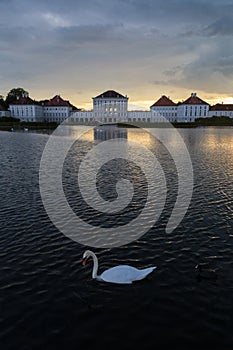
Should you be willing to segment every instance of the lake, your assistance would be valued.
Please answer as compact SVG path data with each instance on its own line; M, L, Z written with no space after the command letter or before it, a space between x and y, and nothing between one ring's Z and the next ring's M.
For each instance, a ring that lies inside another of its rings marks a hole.
M145 349L163 345L178 346L194 346L213 345L228 348L233 346L233 258L233 128L211 127L177 129L184 141L192 162L194 183L190 205L180 224L170 233L166 232L166 226L175 203L178 189L178 174L173 160L166 148L147 131L136 129L118 130L116 134L88 131L83 126L83 136L73 144L64 162L62 182L66 197L75 214L94 228L100 226L105 229L118 228L121 233L125 225L142 213L148 192L145 175L136 164L113 160L104 165L96 178L99 192L104 200L111 202L117 199L116 180L125 176L134 186L133 200L120 215L99 212L90 207L83 199L78 187L77 176L82 159L93 147L112 137L140 142L156 156L165 174L167 187L166 202L159 218L145 234L123 245L116 246L94 247L72 240L61 232L54 224L44 208L40 192L39 169L43 152L50 135L37 133L0 132L0 216L1 220L0 249L1 272L0 277L0 339L1 349L10 350L58 349L101 348L115 345L121 348L134 348L141 345ZM91 279L92 261L83 267L81 263L83 253L88 247L98 255L100 272L119 264L127 264L140 268L156 265L157 269L145 280L128 285L109 284ZM200 263L207 269L215 269L218 279L197 278L195 266ZM169 139L169 132L166 140L176 151L176 138ZM82 127L72 127L73 134ZM139 228L135 225L129 228L135 232ZM147 214L150 220L152 214L149 207ZM72 137L68 131L65 138ZM158 189L161 184L158 177ZM59 149L54 157L59 155Z

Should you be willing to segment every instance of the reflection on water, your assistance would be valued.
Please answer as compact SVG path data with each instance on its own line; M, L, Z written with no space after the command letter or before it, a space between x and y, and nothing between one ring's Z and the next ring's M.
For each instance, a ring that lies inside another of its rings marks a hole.
M0 218L1 222L0 247L1 266L0 283L1 312L0 317L0 341L2 349L19 349L32 350L42 348L51 350L67 346L72 349L116 344L122 348L139 346L153 349L159 345L182 345L200 347L204 345L219 345L223 348L232 348L233 340L232 330L233 318L233 163L233 128L208 128L178 129L186 144L192 160L194 172L194 191L190 207L182 222L172 234L165 234L165 227L177 193L177 173L171 158L160 144L146 132L142 138L159 160L164 170L168 186L168 198L165 209L156 225L140 239L122 247L111 249L95 249L99 259L99 272L116 265L127 264L140 268L156 264L158 268L149 279L130 286L115 286L91 280L92 262L84 268L80 264L83 252L87 247L74 242L61 234L48 218L41 201L38 177L41 156L49 136L34 133L0 132ZM64 189L75 212L88 217L97 224L104 224L100 212L93 218L91 208L74 194L78 192L77 175L82 158L99 140L94 140L93 130L78 127L83 136L82 141L74 145L67 158L64 168ZM100 195L109 202L116 197L116 179L124 174L125 164L119 169L114 162L109 162L103 168L97 179ZM144 204L142 199L147 193L143 175L131 163L131 177L135 184L134 207L130 213L133 217ZM219 278L215 281L195 279L195 266L198 262L216 270ZM128 129L128 139L139 140L143 132L137 129ZM122 225L121 219L110 214L105 224ZM66 136L77 134L77 127L68 129ZM175 137L167 132L166 137L176 147Z
M115 138L122 139L127 139L128 135L127 128L120 127L120 128L115 125L101 125L103 126L98 126L94 128L94 140L101 140L103 141L111 139L117 139Z

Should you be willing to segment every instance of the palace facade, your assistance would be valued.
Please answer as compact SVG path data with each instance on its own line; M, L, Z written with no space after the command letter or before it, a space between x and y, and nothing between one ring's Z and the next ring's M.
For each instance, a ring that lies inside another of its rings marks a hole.
M211 106L194 93L184 101L176 103L172 101L169 97L163 95L152 105L148 111L128 111L128 102L129 98L113 90L108 90L97 96L92 98L93 102L93 107L91 111L79 110L68 101L63 99L59 94L48 100L44 100L39 102L31 99L28 94L25 93L9 106L10 116L18 118L22 121L42 122L43 121L60 123L64 121L69 117L71 122L88 123L98 122L103 123L130 122L159 122L163 121L176 122L193 122L198 118L203 118L215 116L227 116L233 118L233 104L219 104Z
M196 93L192 93L190 97L184 101L176 104L170 99L164 95L153 104L148 111L128 111L128 97L120 94L112 90L109 90L93 98L93 111L86 112L80 111L72 113L71 118L72 121L83 122L87 121L90 122L93 120L100 122L105 122L109 123L114 122L160 122L166 120L170 122L194 122L196 118L205 118L209 116L209 104L198 97Z

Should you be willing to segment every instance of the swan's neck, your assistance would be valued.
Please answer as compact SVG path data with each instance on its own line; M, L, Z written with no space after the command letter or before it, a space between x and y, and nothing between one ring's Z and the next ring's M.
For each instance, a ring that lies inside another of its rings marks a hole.
M93 259L93 265L92 278L95 279L97 278L98 264L98 260L96 255L95 255L92 251L90 255Z

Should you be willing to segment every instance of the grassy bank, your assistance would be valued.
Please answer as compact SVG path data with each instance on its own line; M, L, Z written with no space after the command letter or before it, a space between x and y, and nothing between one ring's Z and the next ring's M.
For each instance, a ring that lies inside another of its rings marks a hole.
M156 128L161 127L159 128L171 127L171 123L175 128L191 128L213 126L233 126L233 118L226 117L222 116L223 117L199 118L194 122L190 122L160 123L151 122L151 123L142 122L124 123L117 123L116 125L120 127L124 127L131 128L129 127L148 128ZM0 118L0 130L5 131L11 131L24 130L24 128L28 128L30 130L52 130L56 129L59 123L53 122L22 122L15 118L9 118L3 117L5 118ZM67 123L67 125L89 125L91 124L73 123ZM96 123L92 125L96 127Z
M134 122L132 123L131 127L141 127L145 128L162 127L171 127L171 124L173 127L180 128L192 128L210 126L233 126L233 118L226 117L222 116L222 117L199 118L198 118L194 121L196 122L182 122L164 123L160 123L150 122L152 123ZM118 125L123 127L123 126L127 127L127 123L118 123ZM131 126L129 125L128 125L129 128Z
M198 126L233 126L233 118L225 117L226 116L222 116L220 117L202 118L200 118L196 119L195 124Z
M30 130L54 130L60 124L53 122L20 122L18 119L14 118L0 118L0 130L5 131L12 131L12 129L15 131L20 131L25 129L23 128L27 128Z
M173 126L179 128L191 128L196 127L198 126L194 123L168 123L152 122L148 123L144 122L133 122L132 124L122 123L117 123L117 126L121 127L134 128L170 128Z

